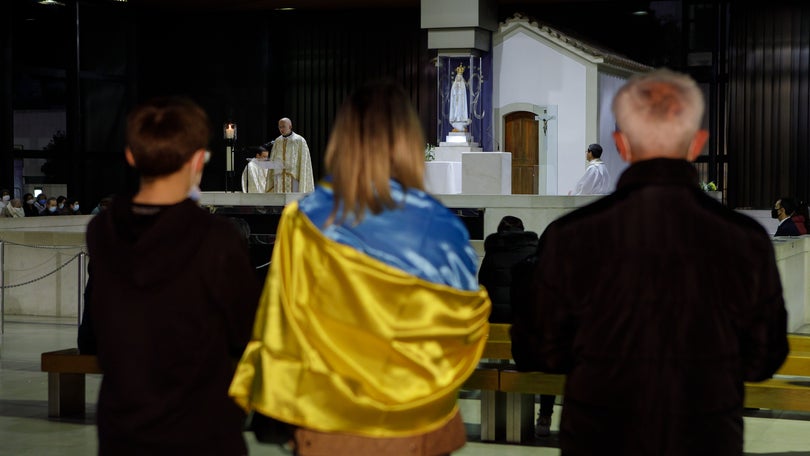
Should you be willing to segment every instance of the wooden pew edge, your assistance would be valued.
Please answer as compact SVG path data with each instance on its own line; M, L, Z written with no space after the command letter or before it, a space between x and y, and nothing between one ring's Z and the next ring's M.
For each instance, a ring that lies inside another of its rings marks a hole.
M81 355L76 347L48 352L41 353L41 371L51 373L82 374L99 374L103 373L98 363L96 355Z

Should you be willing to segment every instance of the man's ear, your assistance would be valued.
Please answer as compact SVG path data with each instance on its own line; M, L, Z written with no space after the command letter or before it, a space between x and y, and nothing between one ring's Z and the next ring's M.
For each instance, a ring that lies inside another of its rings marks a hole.
M618 151L623 161L630 163L632 163L632 156L629 144L624 134L619 131L614 131L612 135Z
M128 146L125 150L125 154L126 160L129 165L134 168L136 165L134 157L132 154L131 150Z
M691 162L695 160L700 154L705 144L709 137L709 132L704 129L700 129L695 135L690 144L689 149L687 155L687 160Z
M194 153L191 160L192 162L193 171L198 172L202 171L205 165L205 161L204 157L205 153L205 149L200 149Z

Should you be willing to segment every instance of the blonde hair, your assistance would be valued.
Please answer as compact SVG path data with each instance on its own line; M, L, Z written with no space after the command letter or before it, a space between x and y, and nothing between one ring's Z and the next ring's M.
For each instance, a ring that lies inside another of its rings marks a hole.
M650 153L676 155L686 155L690 144L700 127L704 109L703 95L693 79L689 76L666 69L660 69L646 74L634 76L617 93L613 100L612 107L618 128L626 137L633 151L642 154Z
M424 135L415 111L403 90L396 84L389 82L377 82L363 87L356 91L344 102L337 115L326 151L325 165L333 180L334 204L328 223L334 222L337 211L342 210L339 222L343 222L348 214L353 214L355 223L360 223L367 208L375 215L387 208L395 207L396 203L391 196L389 181L391 177L400 183L405 191L410 188L423 190L424 160Z

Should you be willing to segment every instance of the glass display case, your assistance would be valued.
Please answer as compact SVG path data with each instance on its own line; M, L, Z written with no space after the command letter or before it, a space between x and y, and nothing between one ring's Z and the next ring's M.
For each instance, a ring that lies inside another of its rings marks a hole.
M491 85L485 76L490 73L491 59L487 56L468 54L460 55L438 55L437 60L437 92L438 96L437 111L438 122L436 144L446 141L450 132L468 132L471 136L470 142L478 142L487 150L491 150L491 129L486 125L491 115Z

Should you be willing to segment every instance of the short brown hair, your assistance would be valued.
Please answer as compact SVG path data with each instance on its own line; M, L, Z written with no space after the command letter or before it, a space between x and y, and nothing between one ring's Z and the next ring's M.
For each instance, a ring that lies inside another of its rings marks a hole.
M170 174L180 169L193 155L196 151L207 148L210 134L209 118L202 108L189 99L180 97L162 97L152 99L138 106L129 114L126 133L127 145L133 155L135 166L143 176L152 177Z
M341 208L343 220L347 214L353 214L356 222L361 221L366 208L375 214L396 206L390 194L389 179L393 178L401 184L404 190L411 188L424 190L424 135L414 108L403 90L396 84L385 80L365 85L356 91L344 102L337 115L326 151L325 162L327 171L332 175L335 200L330 223Z

